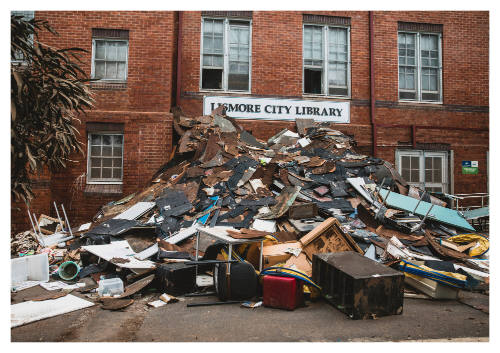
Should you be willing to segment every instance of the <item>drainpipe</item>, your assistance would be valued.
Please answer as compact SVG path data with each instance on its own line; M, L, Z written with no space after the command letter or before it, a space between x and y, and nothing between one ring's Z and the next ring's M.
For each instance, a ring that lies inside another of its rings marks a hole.
M182 29L182 11L178 11L178 23L177 46L177 61L176 94L176 106L180 106L180 102L181 82L181 65L182 41L181 37Z
M370 117L372 128L372 153L375 158L377 155L377 128L375 120L375 83L374 60L374 24L373 11L369 11L369 29L370 63Z

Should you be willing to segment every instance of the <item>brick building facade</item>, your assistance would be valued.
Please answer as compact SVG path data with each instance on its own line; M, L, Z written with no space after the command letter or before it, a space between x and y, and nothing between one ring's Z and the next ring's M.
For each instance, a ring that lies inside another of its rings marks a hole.
M84 144L92 134L109 131L123 133L122 184L90 184L88 178L90 163L85 156L74 157L80 162L55 175L45 174L37 180L37 197L32 208L47 214L52 200L70 205L69 218L76 224L86 221L106 202L124 197L146 182L167 157L172 147L172 118L169 112L172 106L179 105L187 116L203 115L203 100L205 96L223 100L230 97L269 99L276 103L312 101L331 106L342 103L348 106L348 123L331 123L332 127L353 136L361 152L373 154L394 164L408 180L432 190L453 193L487 192L487 173L489 140L489 12L371 12L365 11L298 12L233 11L191 12L36 12L35 17L46 19L61 33L57 38L47 37L47 41L59 47L79 46L89 51L83 59L85 69L91 74L127 76L121 83L103 80L92 87L97 101L96 108L83 118L80 130ZM272 120L240 119L239 123L259 138L268 138L285 127L295 131L295 124L289 115ZM111 45L105 40L127 40L128 50L125 71L116 57L107 57ZM463 174L462 161L477 161L478 174ZM13 210L12 226L22 229L25 212ZM79 176L88 172L76 190L72 186ZM105 54L97 54L97 44L106 47ZM117 66L108 72L108 62ZM98 140L104 153L104 140ZM100 172L102 177L105 169L102 164ZM229 116L241 118L237 112Z
M102 80L91 84L96 107L80 118L81 122L78 126L85 155L75 155L68 168L52 175L45 173L35 181L34 190L36 196L31 208L38 215L42 213L56 216L53 201L64 204L71 224L75 226L91 220L101 206L111 201L120 199L134 192L149 181L157 169L167 160L172 148L172 117L171 112L173 86L175 82L174 61L176 57L176 14L172 12L139 12L35 11L35 18L49 21L50 25L60 34L56 37L44 31L41 42L60 48L77 46L88 51L82 57L81 67L91 76L96 39L108 40L113 44L115 39L124 39L128 47L126 75L115 80ZM89 180L88 137L92 134L122 134L122 174L119 181L95 183ZM20 230L30 228L24 204L12 204L12 230ZM99 31L95 29L112 29L116 31Z

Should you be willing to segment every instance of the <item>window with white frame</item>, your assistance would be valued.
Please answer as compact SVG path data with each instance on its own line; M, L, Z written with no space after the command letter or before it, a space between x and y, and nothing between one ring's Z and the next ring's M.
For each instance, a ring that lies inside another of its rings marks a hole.
M89 133L88 138L88 166L87 181L90 183L112 183L121 182L123 178L123 133L107 133Z
M333 96L341 96L346 97L350 95L350 40L349 27L344 26L340 27L327 25L320 25L304 24L303 31L303 90L305 94L315 94Z
M396 150L396 168L403 178L410 184L432 192L448 192L449 188L448 175L448 153L444 151L405 150Z
M126 81L128 68L128 31L122 30L102 30L94 29L92 43L92 69L91 78L106 81L110 81L121 82Z
M251 55L251 20L240 20L225 18L204 18L202 20L201 64L201 89L209 89L227 91L237 91L250 92Z
M413 32L405 31L398 31L398 38L399 79L399 99L403 100L435 102L442 102L442 88L441 33L435 33Z

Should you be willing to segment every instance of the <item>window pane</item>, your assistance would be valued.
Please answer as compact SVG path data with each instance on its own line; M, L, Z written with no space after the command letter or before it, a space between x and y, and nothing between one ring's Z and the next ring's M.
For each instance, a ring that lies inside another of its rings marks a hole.
M122 61L126 61L127 57L127 43L125 42L116 42L118 51L117 52L117 60Z
M322 70L306 69L304 69L304 92L307 93L317 94L321 94L322 86Z
M102 178L111 178L112 176L112 168L102 168Z
M245 44L249 44L249 29L242 29L240 32L240 37L239 39L240 43Z
M113 144L116 145L122 145L123 141L123 136L121 135L114 135L113 138Z
M117 60L117 50L118 46L117 42L111 41L107 43L106 60Z
M411 178L410 182L419 182L419 171L417 170L412 169L411 172Z
M213 32L213 20L206 20L204 21L204 25L203 27L204 33L209 33Z
M111 167L112 165L112 159L110 158L103 158L102 161L102 166L105 167Z
M433 170L434 183L435 182L443 182L442 177L442 172L441 168L440 168Z
M432 157L426 157L425 160L425 168L428 169L432 169L432 165L433 161Z
M410 181L410 170L408 169L403 169L402 172L402 176L404 180L409 181Z
M96 61L95 64L95 69L94 78L101 79L101 78L105 78L105 62L103 61Z
M94 48L96 49L95 56L96 59L105 59L105 42L103 41L96 40L95 43L96 47Z
M202 72L202 88L207 89L221 89L222 87L222 69L203 69Z
M90 163L92 168L93 167L101 167L101 164L102 158L91 158Z
M91 134L91 144L94 145L100 145L102 140L100 135L93 134L92 136Z
M125 79L126 75L126 64L124 63L118 63L118 67L117 78L120 79Z
M304 54L304 59L309 60L315 60L320 61L323 59L322 34L322 27L314 26L305 26L304 30L304 34L303 43L304 48L303 56Z
M410 157L408 156L402 156L401 158L402 168L405 169L409 169L410 167Z
M221 34L220 36L216 36L214 37L213 46L213 53L220 54L224 53L223 52L223 38Z
M104 146L102 148L102 155L105 156L111 156L112 154L112 147Z
M413 156L411 158L411 168L414 169L420 169L419 166L419 157Z
M121 157L122 155L122 147L120 147L114 146L113 149L113 156L117 157Z
M106 78L109 79L116 79L117 77L117 63L115 62L107 62L106 65Z
M214 20L213 32L215 33L222 34L223 32L223 21L221 20Z
M117 179L121 179L122 175L121 177L121 172L122 172L121 168L113 168L113 178Z
M429 90L432 91L437 91L437 85L438 87L437 78L437 70L435 69L429 69Z
M101 154L101 147L99 146L92 146L91 149L91 156L100 156Z
M91 168L91 178L100 178L101 176L100 171L101 173L101 169L99 168Z
M248 74L243 74L235 73L237 74L229 73L228 78L228 89L231 90L236 90L247 91L249 87L248 85L249 79L249 78Z
M207 54L213 53L213 49L214 45L213 44L213 40L212 36L204 36L203 41L204 39L203 46L203 53L209 53Z
M329 86L340 86L344 87L347 86L347 64L345 63L340 63L336 64L329 64L329 77L328 75Z
M423 70L422 75L422 90L424 90L428 91L429 89L429 77Z
M120 158L113 158L113 167L121 167L122 165L122 159Z
M106 145L111 145L111 136L109 135L102 135L102 144L108 146Z
M415 88L415 75L416 71L412 68L407 68L405 71L406 75L405 76L406 81L405 82L405 89L410 90L414 90Z
M426 169L425 172L425 182L434 182L433 178L432 177L432 170L430 169Z
M207 55L203 55L203 66L205 67L209 66L213 66L213 59L212 57Z

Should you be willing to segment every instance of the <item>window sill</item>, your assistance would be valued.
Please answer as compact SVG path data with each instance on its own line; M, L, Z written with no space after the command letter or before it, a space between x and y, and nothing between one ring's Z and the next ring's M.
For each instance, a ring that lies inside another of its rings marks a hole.
M125 81L114 82L112 81L96 81L90 83L90 87L91 89L102 90L114 90L127 89L127 82Z
M87 184L84 191L84 195L87 196L112 196L121 195L123 194L122 185L123 184Z
M332 99L347 100L351 100L351 97L347 96L331 96L325 95L311 94L303 93L302 96L304 98L315 98Z
M232 91L214 90L201 89L200 88L199 93L217 93L229 95L240 94L245 95L249 95L253 94L249 91Z
M399 100L398 103L404 105L413 105L417 106L423 104L433 106L431 105L438 106L443 106L443 102L439 102L423 101L403 100Z

